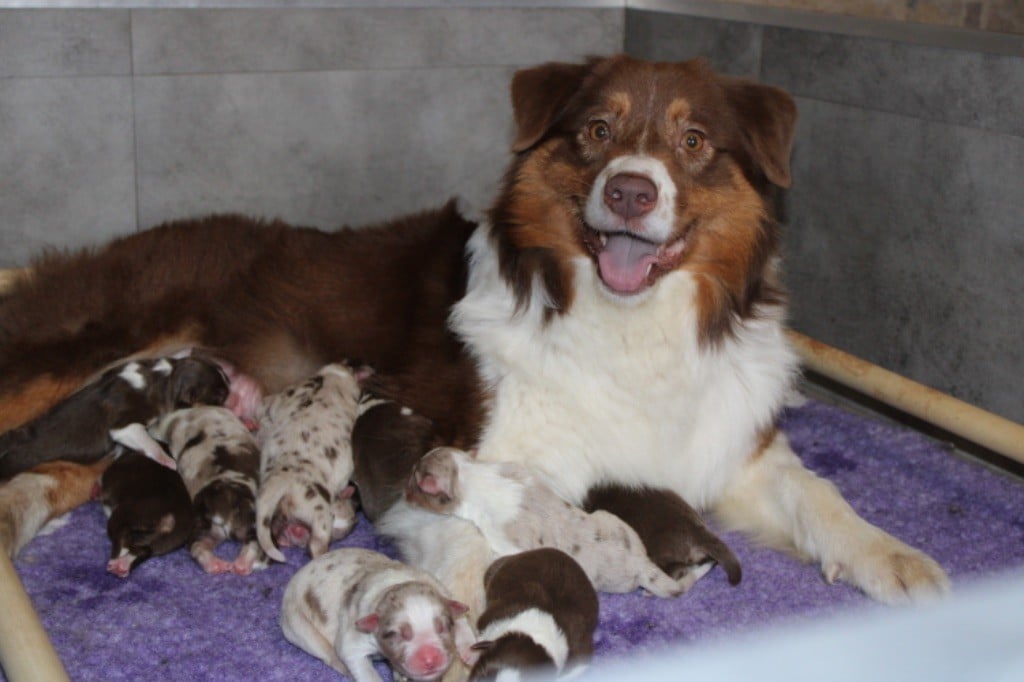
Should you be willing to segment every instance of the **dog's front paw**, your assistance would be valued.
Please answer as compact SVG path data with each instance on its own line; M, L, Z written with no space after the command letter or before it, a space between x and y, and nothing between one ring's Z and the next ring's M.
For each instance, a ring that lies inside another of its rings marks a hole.
M841 561L826 562L822 566L825 579L831 583L841 580L856 586L872 598L880 602L893 605L924 602L945 596L951 591L951 584L947 575L937 562L922 552L886 535L868 545L866 549Z

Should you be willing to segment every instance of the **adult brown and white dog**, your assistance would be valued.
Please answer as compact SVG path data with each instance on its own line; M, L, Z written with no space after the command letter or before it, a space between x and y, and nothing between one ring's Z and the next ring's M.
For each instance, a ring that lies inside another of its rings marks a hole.
M775 189L790 185L789 159L797 111L791 97L778 89L713 73L704 62L654 63L618 56L578 64L552 63L518 72L513 79L514 159L486 221L477 227L459 217L452 206L372 229L323 232L224 216L172 224L122 239L95 253L43 259L0 305L0 429L25 421L104 364L198 345L254 378L271 393L335 360L355 356L377 368L383 394L434 420L440 440L457 447L477 447L481 460L516 460L535 468L566 500L579 503L596 483L669 487L696 508L713 511L727 524L820 563L829 580L844 579L885 603L912 600L948 591L948 577L933 560L859 518L832 485L805 470L774 423L798 366L784 334L785 298L779 283L778 228L772 209ZM470 524L397 504L380 520L410 560L438 574L457 598L480 608L487 547Z

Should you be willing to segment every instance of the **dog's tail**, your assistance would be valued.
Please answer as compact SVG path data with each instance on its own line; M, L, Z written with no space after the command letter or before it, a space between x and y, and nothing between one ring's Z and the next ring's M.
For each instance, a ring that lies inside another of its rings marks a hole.
M288 477L270 475L260 487L256 500L256 532L259 545L269 557L279 562L286 562L286 558L276 545L273 536L272 528L275 518L279 513L287 515L287 510L282 508L290 505L289 493L290 483Z

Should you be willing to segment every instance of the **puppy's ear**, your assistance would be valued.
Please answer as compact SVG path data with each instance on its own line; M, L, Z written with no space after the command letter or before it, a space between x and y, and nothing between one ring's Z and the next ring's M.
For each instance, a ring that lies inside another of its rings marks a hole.
M379 625L379 615L376 613L372 613L357 620L355 624L357 629L361 632L368 633L374 633Z
M439 495L445 492L445 491L438 478L433 474L426 474L416 480L417 485L422 492L429 495Z
M453 618L457 618L463 615L469 611L469 607L464 603L454 600L446 600L447 607Z
M541 140L563 113L572 96L578 91L584 80L599 60L592 59L583 64L553 62L517 71L514 75L511 86L511 97L516 128L516 137L511 150L518 153L529 149Z
M797 109L793 98L781 89L738 78L722 77L729 101L735 111L751 157L771 183L784 188L791 185L790 159L797 118Z

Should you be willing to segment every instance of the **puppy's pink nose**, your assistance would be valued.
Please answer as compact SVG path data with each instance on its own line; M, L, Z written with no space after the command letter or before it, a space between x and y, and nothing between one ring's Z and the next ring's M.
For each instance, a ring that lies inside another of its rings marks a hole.
M440 649L434 646L424 645L414 652L411 662L419 669L426 673L434 672L443 666L446 662L446 657L444 652Z
M626 173L621 173L614 176L607 181L604 191L604 200L609 209L626 220L645 215L651 211L657 203L658 195L657 188L651 180L643 176Z

